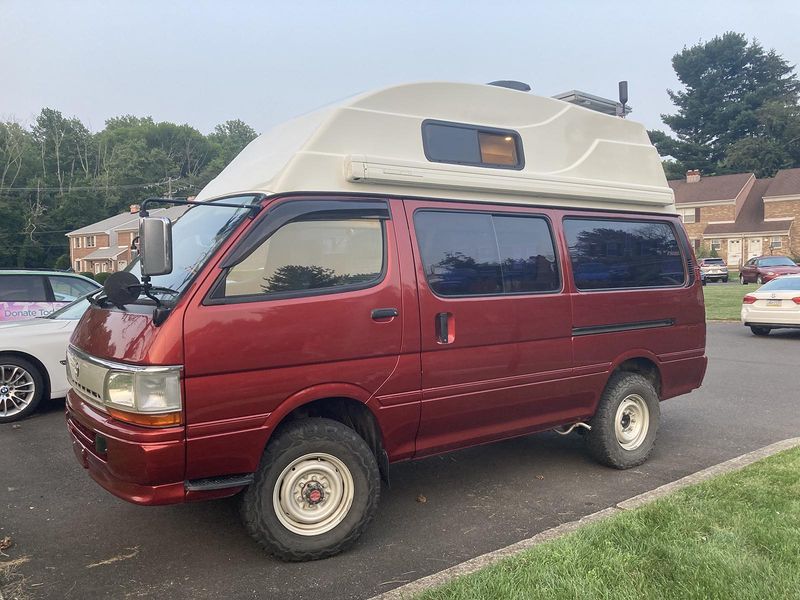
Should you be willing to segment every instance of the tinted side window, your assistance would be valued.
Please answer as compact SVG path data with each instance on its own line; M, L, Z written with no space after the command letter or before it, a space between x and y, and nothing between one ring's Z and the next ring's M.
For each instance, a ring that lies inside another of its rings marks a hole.
M351 220L309 221L290 222L278 230L241 262L230 269L225 280L225 297L264 295L341 288L378 281L383 271L384 251L384 236L382 222L376 219L353 219Z
M508 216L474 213L419 211L414 216L416 233L427 281L436 294L444 296L493 295L556 290L560 287L556 265L553 241L546 221L542 218Z
M522 144L519 134L511 130L504 130L456 123L425 121L422 126L423 147L428 161L500 168L519 169L523 167Z
M0 301L7 302L45 302L49 301L46 291L44 277L36 275L0 275Z
M582 290L674 286L684 284L685 273L677 239L671 226L665 223L640 221L565 219L564 229L568 244L574 279L577 287Z

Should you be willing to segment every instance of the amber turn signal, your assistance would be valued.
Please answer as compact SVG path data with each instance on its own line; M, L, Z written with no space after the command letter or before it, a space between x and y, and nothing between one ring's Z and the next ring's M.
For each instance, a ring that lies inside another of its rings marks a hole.
M117 420L128 423L148 427L166 427L180 425L182 424L182 412L174 412L158 414L134 413L113 409L106 407L110 416Z

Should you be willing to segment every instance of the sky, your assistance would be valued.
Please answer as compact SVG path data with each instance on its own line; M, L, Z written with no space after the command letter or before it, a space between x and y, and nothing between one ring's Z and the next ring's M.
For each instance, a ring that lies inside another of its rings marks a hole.
M479 2L433 1L282 1L92 1L0 0L0 120L14 119L29 124L43 107L52 107L98 131L109 117L127 114L192 125L207 134L227 119L240 118L261 132L282 121L359 92L411 81L438 80L483 83L498 79L514 79L530 83L534 93L547 96L574 89L616 99L618 80L628 79L632 118L651 128L664 129L659 114L675 112L665 90L681 88L671 66L671 57L683 48L733 29L779 52L793 64L800 63L800 0L752 0L637 2L483 0Z

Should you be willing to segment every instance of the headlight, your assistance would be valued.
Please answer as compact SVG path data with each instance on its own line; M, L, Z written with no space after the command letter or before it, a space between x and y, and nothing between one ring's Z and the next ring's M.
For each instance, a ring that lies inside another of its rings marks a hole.
M769 271L765 273L767 274L766 275L770 276L775 275L775 273L770 271Z
M164 426L177 425L182 422L182 404L179 371L174 369L163 369L152 368L130 372L110 370L106 377L104 388L104 403L110 415L120 420L147 426Z

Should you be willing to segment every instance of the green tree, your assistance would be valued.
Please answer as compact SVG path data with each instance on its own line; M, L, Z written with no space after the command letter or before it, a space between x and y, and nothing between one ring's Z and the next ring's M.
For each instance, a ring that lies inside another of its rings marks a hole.
M674 138L659 130L650 132L651 138L662 156L671 156L676 160L668 172L672 175L694 167L709 175L731 172L741 164L740 155L747 150L747 156L753 157L752 142L739 150L737 158L728 160L728 153L736 143L746 139L763 138L765 110L774 111L778 106L790 110L797 107L800 84L792 66L774 50L767 51L755 40L749 43L742 33L728 32L723 35L682 50L673 57L672 65L684 89L677 91L667 90L678 111L674 114L662 116L662 121L675 133ZM774 165L775 157L765 159ZM758 141L763 149L764 140ZM765 169L768 173L775 166Z

